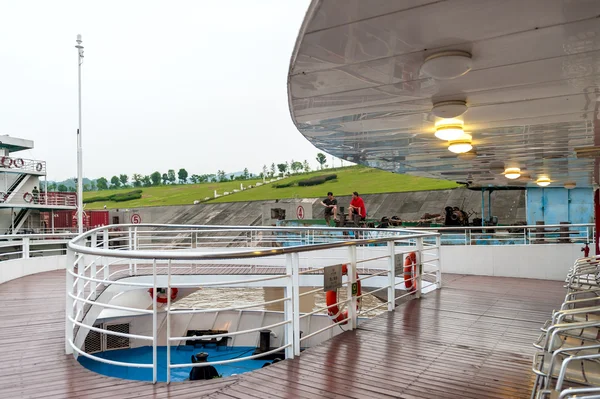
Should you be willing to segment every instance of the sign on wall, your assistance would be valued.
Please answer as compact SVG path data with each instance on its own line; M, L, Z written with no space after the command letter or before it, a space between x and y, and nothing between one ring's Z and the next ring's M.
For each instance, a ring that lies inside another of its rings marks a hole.
M304 207L301 205L300 204L297 208L296 212L297 218L301 220L304 219L305 215Z
M329 266L324 267L324 284L323 284L325 292L330 291L336 290L342 286L342 263L337 265Z

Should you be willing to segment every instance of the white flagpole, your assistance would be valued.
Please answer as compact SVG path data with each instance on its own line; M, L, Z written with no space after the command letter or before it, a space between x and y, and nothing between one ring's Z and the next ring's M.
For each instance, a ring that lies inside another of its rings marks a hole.
M81 45L82 41L81 35L77 34L77 45L75 46L78 50L78 104L79 126L77 133L77 215L78 233L83 234L83 183L82 160L82 144L81 137L82 131L81 96L81 66L83 62L83 56L84 47Z

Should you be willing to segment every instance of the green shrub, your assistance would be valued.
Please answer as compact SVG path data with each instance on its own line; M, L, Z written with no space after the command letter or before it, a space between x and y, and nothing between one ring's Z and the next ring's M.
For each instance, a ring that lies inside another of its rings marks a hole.
M136 199L140 199L142 196L142 190L135 190L124 193L113 194L109 196L100 196L88 198L83 200L83 203L87 203L102 202L112 201L119 202L132 200Z
M325 175L317 176L304 180L302 180L298 181L298 186L312 186L322 184L326 182L327 181L333 180L337 178L337 174L328 174L330 175Z

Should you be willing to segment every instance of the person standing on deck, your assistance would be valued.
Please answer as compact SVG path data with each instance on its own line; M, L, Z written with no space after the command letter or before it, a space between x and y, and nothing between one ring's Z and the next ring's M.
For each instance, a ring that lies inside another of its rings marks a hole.
M39 202L39 191L37 187L38 186L34 186L33 190L32 191L33 200L34 204L38 204Z
M360 221L366 220L366 208L363 199L359 195L357 191L353 192L351 203L350 201L349 211L356 226L358 226Z
M327 198L322 201L321 200L321 204L327 208L325 208L324 217L327 225L330 226L331 215L336 223L338 221L337 216L337 199L335 199L332 192L327 192Z

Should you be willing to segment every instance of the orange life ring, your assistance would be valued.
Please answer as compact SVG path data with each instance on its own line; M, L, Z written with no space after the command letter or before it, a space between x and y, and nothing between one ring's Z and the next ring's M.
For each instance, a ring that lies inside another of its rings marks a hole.
M342 311L338 308L337 301L337 290L326 291L326 301L329 318L330 317L335 323L345 321L340 324L346 324L348 317L348 310L346 309ZM358 279L358 273L356 273L357 283L357 296L360 298L357 298L357 310L360 303L361 289L361 283ZM348 269L345 263L342 267L342 275L348 275Z
M160 303L164 304L168 302L168 299L166 293L167 288L157 288L158 295L157 296L157 300L156 298L157 303ZM175 300L177 296L178 292L178 288L171 288L171 301ZM151 298L153 298L153 288L149 288L148 291L149 293ZM164 289L164 293L159 292Z
M405 288L412 292L416 291L417 287L417 282L416 275L417 277L416 267L417 265L415 252L410 252L406 257L404 263L404 270L403 268L404 276Z
M34 198L32 194L28 192L26 192L23 196L23 200L28 203L30 203L32 202Z

